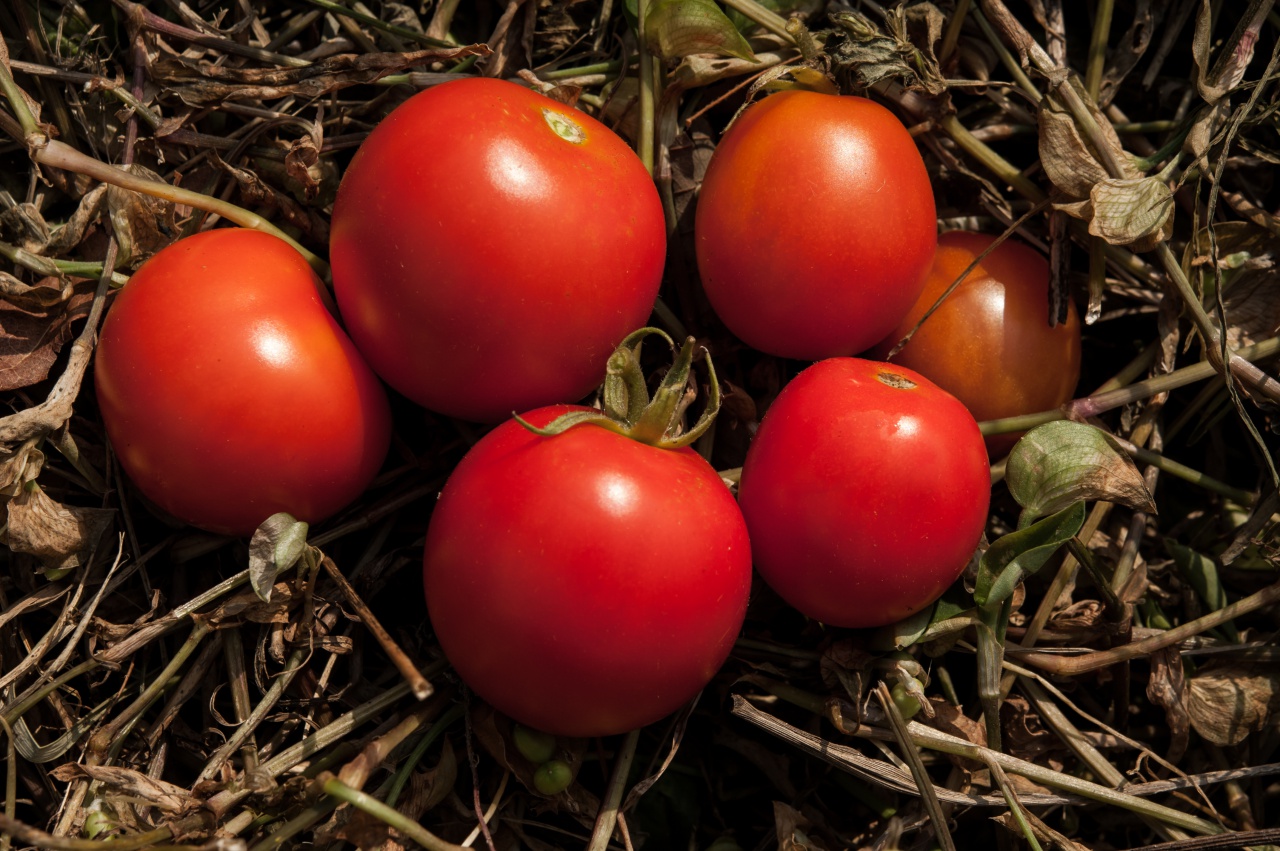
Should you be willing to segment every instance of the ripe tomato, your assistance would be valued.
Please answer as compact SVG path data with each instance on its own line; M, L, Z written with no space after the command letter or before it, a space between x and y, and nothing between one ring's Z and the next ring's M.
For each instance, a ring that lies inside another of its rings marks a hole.
M986 452L975 421L960 402L918 374L898 366L854 358L836 358L819 362L803 371L784 388L768 410L746 455L738 498L748 525L757 571L780 596L804 614L833 626L868 627L895 622L933 602L962 573L984 530L989 505L990 477Z
M104 322L94 367L97 396L107 433L125 471L145 496L176 518L211 531L245 536L273 513L286 511L310 523L331 515L359 495L380 468L390 441L390 411L383 387L319 299L319 281L296 250L278 238L253 230L219 229L184 238L153 256L119 293Z
M1049 265L1039 253L1023 244L1007 239L976 267L913 336L893 362L919 372L962 401L979 422L1057 408L1072 398L1080 375L1081 331L1077 311L1070 303L1066 321L1052 328L1048 324ZM874 349L875 357L884 357L964 271L994 241L994 236L954 230L939 237L937 252L922 295L900 324ZM1009 451L1019 435L1002 435L987 441L993 456Z
M698 199L695 226L698 267L710 303L729 329L750 346L775 355L811 360L859 352L878 342L897 323L919 294L935 248L936 214L929 176L912 138L889 110L865 98L790 91L772 95L748 108L729 129L712 156Z
M330 245L336 299L350 335L376 372L404 395L432 410L470 420L495 421L532 407L579 399L600 382L613 347L649 316L661 279L665 256L665 221L656 189L636 155L613 132L589 116L515 84L490 78L472 78L443 84L410 98L379 124L361 147L343 177L333 214Z
M635 729L675 711L704 687L727 657L743 623L751 579L750 547L745 524L730 492L710 465L692 450L653 447L590 424L578 425L555 437L539 437L511 419L488 434L468 452L449 479L434 510L425 544L424 583L429 615L443 650L465 682L487 701L521 723L559 736L607 735ZM574 407L556 405L523 416L541 427Z

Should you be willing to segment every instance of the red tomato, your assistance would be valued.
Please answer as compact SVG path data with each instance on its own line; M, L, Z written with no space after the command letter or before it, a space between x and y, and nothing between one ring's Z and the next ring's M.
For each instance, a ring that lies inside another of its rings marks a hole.
M748 345L770 354L810 360L857 353L878 342L916 301L935 250L936 214L929 176L912 138L891 112L868 99L790 91L770 96L747 109L730 128L714 152L698 198L695 228L698 266L709 301L729 329Z
M919 372L961 400L979 422L1054 409L1071 399L1080 377L1081 331L1077 311L1069 302L1066 321L1052 328L1048 324L1049 269L1044 257L1028 246L1008 239L984 258L914 335L906 347L894 357L894 362ZM939 237L937 252L922 295L900 324L874 350L874 356L883 358L996 237L954 230ZM1017 434L997 436L987 441L993 455L1004 455L1016 441Z
M365 141L343 177L333 214L330 246L336 297L347 329L376 372L395 388L429 409L465 419L494 422L522 410L581 398L603 379L608 357L624 337L647 320L659 288L665 256L665 222L656 189L640 161L619 137L591 117L513 83L474 77L441 85L416 95L392 112Z
M434 510L425 544L424 575L428 612L442 648L464 681L493 706L524 724L560 736L610 735L644 726L678 709L706 685L729 654L744 619L751 578L750 546L742 517L732 495L711 466L691 449L658 449L593 425L578 425L555 437L538 437L512 419L489 433L465 456L448 481ZM524 416L541 427L573 407L557 405Z
M990 477L987 456L976 422L960 402L918 374L898 366L854 358L825 359L803 371L785 387L768 410L748 451L740 482L739 501L750 532L756 568L767 583L800 612L833 626L870 627L895 622L931 604L963 571L984 530L989 503Z
M143 494L168 513L210 531L246 536L271 514L284 511L311 523L335 513L363 491L380 467L390 442L391 415L383 387L319 299L319 281L300 255L281 239L253 230L220 229L182 239L153 256L119 293L104 322L95 362L96 393L108 435L125 471Z

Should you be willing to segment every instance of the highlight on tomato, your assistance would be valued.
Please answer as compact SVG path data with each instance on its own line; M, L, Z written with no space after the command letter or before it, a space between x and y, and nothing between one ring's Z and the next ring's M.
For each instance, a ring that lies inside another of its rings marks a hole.
M592 117L517 84L492 78L468 78L439 85L411 97L382 121L361 146L342 178L332 218L330 245L336 299L348 331L375 371L394 388L428 409L466 420L493 422L534 407L582 398L601 382L610 353L629 332L646 322L658 292L665 260L666 224L656 188L639 159L621 138Z
M1008 238L983 258L893 358L893 362L918 372L961 400L979 422L1054 409L1073 398L1081 368L1081 324L1074 304L1068 302L1066 320L1049 326L1049 267L1043 256L1026 244ZM939 237L937 251L922 294L900 323L871 353L882 359L918 322L959 276L996 240L992 235L953 230ZM1019 434L989 437L988 446L994 458L1008 453Z
M805 615L836 627L873 627L895 622L933 603L963 571L984 532L990 495L990 474L986 450L975 420L958 400L922 376L906 368L858 358L832 358L809 366L786 385L767 411L748 450L740 478L739 503L748 526L757 572L783 599Z
M283 511L312 524L332 515L359 496L380 468L389 446L392 419L384 388L321 301L319 280L298 252L279 238L257 231L232 228L208 231L179 240L150 258L118 293L104 321L94 367L97 400L111 444L131 482L159 508L182 521L215 532L247 536L270 515Z
M707 413L689 432L677 433L693 348L691 338L650 402L632 347L654 329L644 329L618 347L605 394L607 414L579 406L539 408L492 430L467 453L447 481L431 517L424 553L424 588L430 620L442 648L462 679L482 698L523 725L565 737L607 735L637 729L680 709L710 681L727 657L743 623L751 581L751 557L746 525L730 490L709 463L688 446L709 426L719 400L715 382Z
M715 149L697 200L695 230L698 269L710 303L729 330L749 346L770 354L808 360L855 354L872 346L894 328L919 295L933 257L936 235L936 212L930 178L912 137L890 110L866 98L784 90L752 105L736 119Z

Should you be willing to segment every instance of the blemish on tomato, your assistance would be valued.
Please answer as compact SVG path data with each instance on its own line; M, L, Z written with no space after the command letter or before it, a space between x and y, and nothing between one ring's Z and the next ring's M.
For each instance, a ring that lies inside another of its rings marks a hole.
M563 139L574 144L581 144L585 142L587 137L584 129L567 115L548 108L543 108L542 113L547 125L559 136Z
M876 374L876 379L887 386L896 389L910 390L918 387L915 382L900 374L884 370Z

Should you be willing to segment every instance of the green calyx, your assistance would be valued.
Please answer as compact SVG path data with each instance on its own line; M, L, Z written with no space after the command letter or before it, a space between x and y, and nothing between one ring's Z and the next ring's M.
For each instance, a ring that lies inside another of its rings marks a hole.
M674 343L668 334L657 328L645 327L628 335L609 358L603 390L603 411L571 411L541 429L516 416L518 422L535 434L550 437L582 424L595 425L649 445L671 449L688 446L702 436L711 426L721 405L721 392L710 356L706 356L710 393L706 408L696 423L688 431L682 428L684 413L696 395L696 385L690 381L695 342L693 337L687 338L658 389L651 398L640 363L640 354L644 337L657 334L674 349Z

